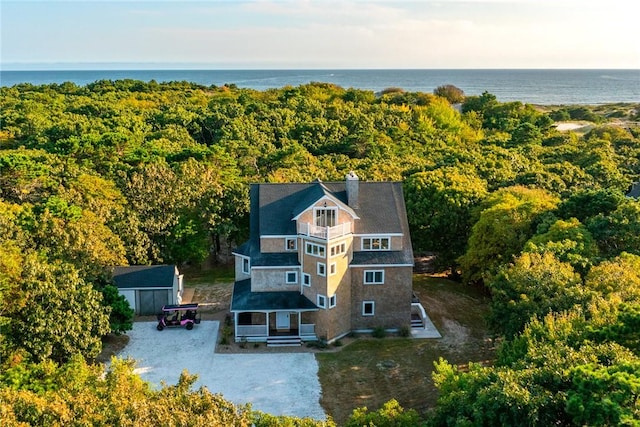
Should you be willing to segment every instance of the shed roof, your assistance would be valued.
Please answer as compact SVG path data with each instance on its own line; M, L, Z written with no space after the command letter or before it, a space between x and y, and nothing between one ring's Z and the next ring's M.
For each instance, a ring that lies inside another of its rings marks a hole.
M117 287L123 289L150 288L172 288L177 269L175 265L154 265L152 266L126 266L114 267L113 272L113 278Z

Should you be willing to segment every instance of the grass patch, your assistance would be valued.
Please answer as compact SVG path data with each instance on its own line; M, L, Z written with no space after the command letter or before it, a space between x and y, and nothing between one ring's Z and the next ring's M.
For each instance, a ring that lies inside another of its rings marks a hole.
M488 299L481 291L446 279L429 277L425 275L414 275L414 289L431 319L442 335L442 339L419 340L401 337L373 338L359 338L337 352L315 354L319 364L319 376L322 387L321 404L339 425L344 424L354 408L366 406L371 410L376 410L393 397L406 409L411 408L423 413L436 405L437 391L432 380L433 363L441 357L454 364L466 365L471 361L488 363L494 356L494 349L487 332L484 319L488 309Z
M233 283L235 280L235 267L234 264L217 266L207 270L203 270L185 271L185 281L188 286L193 285L223 283Z

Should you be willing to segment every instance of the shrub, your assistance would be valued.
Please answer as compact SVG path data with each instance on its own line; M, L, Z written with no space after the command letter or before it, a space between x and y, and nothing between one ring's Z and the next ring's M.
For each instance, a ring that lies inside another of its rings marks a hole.
M405 338L410 336L411 332L409 327L405 325L405 326L400 327L398 334L401 337L405 337Z
M315 341L311 341L307 343L307 347L311 348L326 349L328 346L326 340L319 340Z
M220 343L222 345L227 345L230 343L230 339L233 334L233 329L229 326L224 326L222 329Z
M571 119L571 117L569 113L566 109L561 109L557 110L554 110L549 113L549 117L555 121L567 121Z
M462 103L465 99L464 91L456 86L449 84L440 86L434 89L434 94L438 96L442 97L448 100L452 104Z
M382 327L377 327L373 330L372 335L373 337L378 338L382 338L386 337L387 333L385 329Z

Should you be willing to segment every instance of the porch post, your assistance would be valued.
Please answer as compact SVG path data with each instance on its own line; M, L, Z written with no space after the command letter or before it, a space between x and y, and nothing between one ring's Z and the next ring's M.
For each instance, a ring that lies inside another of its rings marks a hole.
M234 341L237 342L238 340L238 329L237 331L238 323L238 312L234 312Z
M268 312L266 314L266 336L268 339L269 335L269 331L270 317L270 314L272 313Z
M302 322L301 321L302 313L301 311L297 311L298 323L298 336L301 336L301 326Z

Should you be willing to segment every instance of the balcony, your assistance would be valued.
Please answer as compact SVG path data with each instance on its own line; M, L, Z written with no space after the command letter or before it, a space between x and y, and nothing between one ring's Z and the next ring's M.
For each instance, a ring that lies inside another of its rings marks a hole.
M351 233L351 223L347 223L339 224L335 226L331 227L326 227L318 226L308 223L298 223L298 233L302 235L319 238L325 240L329 240L343 236Z

